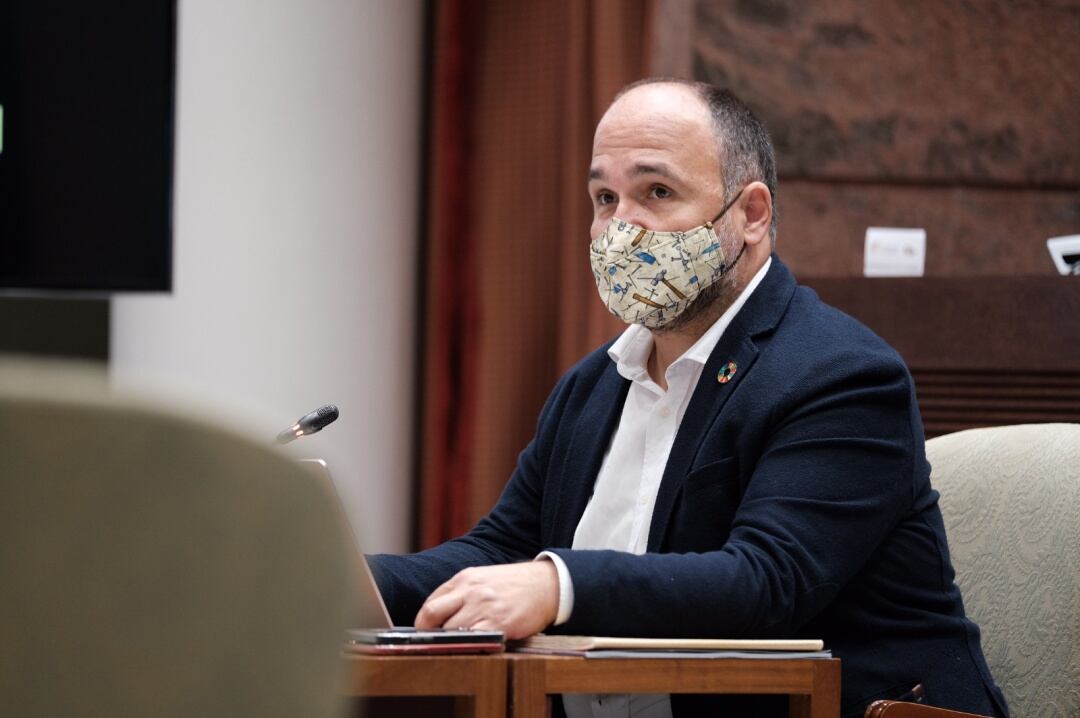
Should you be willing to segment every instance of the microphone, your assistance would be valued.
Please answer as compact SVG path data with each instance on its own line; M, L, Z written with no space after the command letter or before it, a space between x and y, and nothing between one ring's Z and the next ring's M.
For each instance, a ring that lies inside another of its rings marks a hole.
M339 414L338 408L332 404L326 404L300 418L294 425L280 432L275 440L280 444L286 444L300 437L318 432L338 418Z

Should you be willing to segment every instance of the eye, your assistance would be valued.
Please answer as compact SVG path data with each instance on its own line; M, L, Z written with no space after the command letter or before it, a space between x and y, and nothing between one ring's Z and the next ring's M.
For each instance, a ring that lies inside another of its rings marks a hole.
M650 188L649 197L663 200L671 197L672 193L670 189L662 185L654 185Z
M603 190L596 194L595 201L598 206L602 206L610 204L616 201L615 195L611 192Z

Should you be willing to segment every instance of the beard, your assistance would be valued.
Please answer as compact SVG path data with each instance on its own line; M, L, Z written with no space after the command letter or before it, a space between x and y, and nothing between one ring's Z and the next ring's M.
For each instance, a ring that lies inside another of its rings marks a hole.
M711 325L735 300L741 291L735 269L739 257L736 253L736 260L711 284L703 289L686 308L683 312L666 324L651 330L655 333L682 332L701 324ZM719 240L725 249L734 248L736 241L725 231Z

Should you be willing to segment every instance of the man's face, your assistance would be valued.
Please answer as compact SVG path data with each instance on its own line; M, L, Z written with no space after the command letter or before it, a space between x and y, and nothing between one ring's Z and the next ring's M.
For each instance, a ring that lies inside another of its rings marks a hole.
M689 88L676 85L656 84L639 87L620 98L604 115L596 130L588 186L594 211L590 234L596 240L613 217L656 231L677 231L690 229L712 219L723 206L723 188L719 168L718 150L707 107Z

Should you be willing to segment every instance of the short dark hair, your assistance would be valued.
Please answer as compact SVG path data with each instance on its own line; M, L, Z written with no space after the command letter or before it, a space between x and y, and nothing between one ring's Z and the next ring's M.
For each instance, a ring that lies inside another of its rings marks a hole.
M733 200L734 194L753 181L761 181L767 186L773 201L773 213L770 228L770 236L775 242L778 220L777 197L777 180L775 154L767 129L757 116L730 91L707 83L676 78L653 77L639 80L626 86L617 93L616 100L632 90L645 85L658 84L675 84L689 88L704 102L710 113L717 141L721 176L725 190L724 203Z

